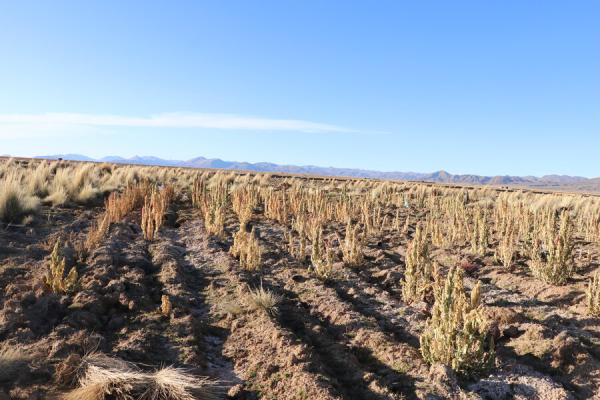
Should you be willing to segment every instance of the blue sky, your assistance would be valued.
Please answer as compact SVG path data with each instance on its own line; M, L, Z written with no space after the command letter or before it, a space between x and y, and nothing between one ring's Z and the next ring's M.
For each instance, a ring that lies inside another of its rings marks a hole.
M172 1L33 1L3 2L0 8L0 154L26 155L80 153L92 156L117 155L150 155L181 160L201 155L239 161L263 161L386 170L429 172L441 169L454 173L537 175L553 173L600 177L600 2L573 1L427 1L413 2L281 1Z

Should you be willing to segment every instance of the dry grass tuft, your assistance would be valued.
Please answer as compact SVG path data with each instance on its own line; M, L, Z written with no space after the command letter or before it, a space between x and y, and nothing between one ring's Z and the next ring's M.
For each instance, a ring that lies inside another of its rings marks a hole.
M63 396L63 400L202 400L214 400L222 398L221 392L214 382L204 377L196 377L182 369L171 367L166 367L154 372L142 372L134 365L121 360L98 354L93 354L84 357L79 370L78 388Z
M21 182L21 177L15 173L10 173L0 180L0 221L8 223L20 223L25 216L33 214L38 210L39 204L39 199L30 194L23 186Z
M205 378L199 378L191 375L182 369L171 367L166 367L153 374L153 386L140 398L150 400L210 400L220 398L219 393L215 391L209 391L208 389L213 382Z
M26 369L30 360L30 356L21 349L20 347L16 346L3 345L0 349L0 382L7 382L14 379L25 369Z
M261 282L261 287L254 290L251 290L248 296L248 305L254 310L261 310L271 315L276 315L278 311L277 306L281 300L280 296L277 295L268 289L264 289Z

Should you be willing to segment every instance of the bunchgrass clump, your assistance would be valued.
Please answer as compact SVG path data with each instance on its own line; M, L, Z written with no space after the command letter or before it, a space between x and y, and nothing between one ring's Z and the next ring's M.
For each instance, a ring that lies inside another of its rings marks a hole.
M20 223L24 217L31 215L36 213L39 207L39 199L28 192L22 184L20 176L15 173L7 175L0 180L0 221L7 223Z
M14 380L27 366L31 357L21 348L17 345L10 345L4 344L0 349L0 382L6 382Z
M106 400L110 399L119 400L213 400L220 399L222 395L220 390L215 383L207 378L195 376L183 369L172 367L165 367L153 372L142 371L133 364L101 354L92 354L84 357L78 369L78 388L63 396L62 400Z
M248 304L252 310L261 310L270 315L276 315L278 311L277 306L281 300L280 296L267 289L264 289L261 282L261 286L255 290L251 290L248 296Z

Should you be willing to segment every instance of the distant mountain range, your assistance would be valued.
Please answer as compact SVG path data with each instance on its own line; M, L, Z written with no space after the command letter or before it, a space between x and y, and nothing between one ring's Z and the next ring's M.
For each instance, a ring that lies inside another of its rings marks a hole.
M529 176L498 176L460 175L451 174L443 170L431 173L399 172L386 172L360 169L308 166L283 165L265 162L255 163L228 161L198 157L186 161L174 160L167 160L151 156L135 156L131 158L126 158L115 156L108 156L97 160L80 154L59 154L35 157L46 159L60 159L81 161L104 162L126 164L200 168L242 170L258 172L267 172L318 175L319 176L335 176L414 181L422 181L440 183L472 185L514 186L545 189L556 189L593 192L600 191L600 178L591 179L577 176L555 175L546 175L541 177Z

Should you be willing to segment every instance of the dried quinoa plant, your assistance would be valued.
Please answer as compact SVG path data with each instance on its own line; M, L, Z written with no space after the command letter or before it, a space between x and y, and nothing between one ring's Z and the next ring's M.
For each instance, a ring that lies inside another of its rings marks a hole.
M349 219L346 227L345 236L343 240L338 236L338 240L342 251L344 264L350 267L360 266L364 259L363 251L364 241L364 236L359 233L359 228L358 224L353 225Z
M229 200L229 193L227 177L220 174L213 177L214 181L208 182L205 177L198 178L194 183L192 195L193 204L199 208L203 217L204 226L209 233L222 239L225 235L225 221Z
M593 316L600 317L600 273L596 272L589 282L588 286L586 290L586 304L588 313Z
M322 229L315 230L312 240L312 244L311 261L312 265L311 269L317 278L324 280L332 279L334 276L334 257L333 250L330 245L323 240Z
M414 237L408 246L406 257L406 266L402 283L402 292L403 300L408 303L425 300L431 294L433 281L434 267L429 251L429 244L426 231L418 224Z
M168 186L159 191L154 189L145 197L143 206L141 212L141 226L144 238L147 240L152 241L159 230L163 223L165 214L171 202L174 195L173 187Z
M65 277L66 263L65 257L60 256L61 248L60 240L57 240L54 246L49 263L47 272L43 279L46 287L54 293L69 293L75 290L78 280L78 274L75 267L71 267L67 275Z
M574 255L574 228L570 214L567 210L563 210L558 218L551 212L544 218L545 222L536 233L533 245L530 266L533 275L548 283L559 285L563 284L571 277L575 270Z
M239 259L240 267L245 270L250 271L255 271L261 268L262 252L259 240L254 228L249 232L240 225L240 229L234 236L234 242L229 251L231 255Z
M450 367L459 374L467 376L475 375L488 369L493 365L495 356L493 337L488 333L490 323L480 302L480 282L475 286L469 299L464 289L462 270L452 267L445 280L439 279L434 290L435 300L432 311L432 317L428 320L427 325L420 339L422 356L429 363L441 363Z

